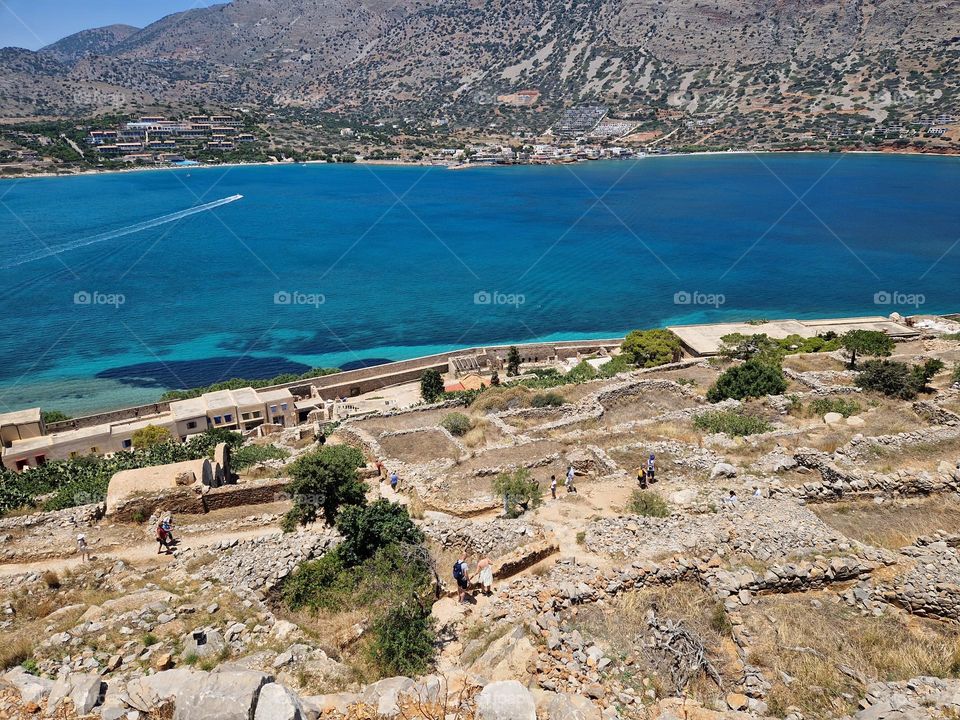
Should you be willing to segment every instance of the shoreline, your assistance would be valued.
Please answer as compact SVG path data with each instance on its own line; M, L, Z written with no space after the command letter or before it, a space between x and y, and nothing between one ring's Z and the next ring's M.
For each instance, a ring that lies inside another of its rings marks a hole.
M686 153L647 154L641 158L602 158L567 162L509 163L505 164L483 163L469 164L442 162L390 160L359 160L349 163L330 163L324 160L311 160L299 162L271 162L267 161L249 162L212 163L183 166L161 165L153 166L105 169L92 168L73 172L48 172L24 173L17 175L0 175L0 182L45 178L62 178L164 171L185 171L245 167L272 167L318 165L328 166L401 167L434 167L449 170L466 170L474 168L491 168L545 167L566 165L589 164L600 162L622 162L627 160L714 156L751 155L854 155L897 156L944 158L960 158L960 150L953 152L921 152L905 150L842 150L838 151L818 150L725 150L709 151L705 150Z
M465 346L430 346L431 352L406 356L395 356L387 361L362 368L352 368L322 376L327 382L340 380L346 382L372 368L382 369L387 376L411 365L419 365L460 353L466 353L480 349L503 349L514 345L520 349L543 345L552 346L606 344L622 341L628 331L601 332L593 333L579 333L569 337L558 333L523 342L500 342L482 343ZM74 420L125 413L167 402L160 399L162 392L146 403L113 405L82 411L70 419ZM889 316L856 314L806 316L802 313L765 318L765 321L774 323L795 320L802 322L829 321L837 322L861 320L868 318L885 318ZM704 328L750 322L726 319L719 322L666 324L660 325L659 330L674 327ZM931 313L904 316L919 319L949 320L953 312ZM308 380L299 380L264 387L260 390L285 388L310 382ZM244 381L256 381L270 378L244 377ZM425 351L429 346L410 346ZM370 352L376 354L379 350L371 347ZM37 407L36 403L26 407Z

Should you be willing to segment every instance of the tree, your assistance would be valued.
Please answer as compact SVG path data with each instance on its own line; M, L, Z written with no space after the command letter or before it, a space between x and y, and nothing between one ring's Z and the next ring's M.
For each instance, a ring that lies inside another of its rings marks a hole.
M745 360L756 359L767 364L778 366L782 364L786 351L782 345L765 334L746 335L738 333L721 336L722 345L719 349L720 355L729 359L736 359Z
M496 387L500 386L501 382L498 372L494 371L492 375L490 380L490 384L492 387Z
M933 358L928 358L922 365L912 366L910 374L911 382L918 392L925 392L929 391L928 384L936 374L946 368L945 363L941 360Z
M856 362L859 355L865 355L877 357L886 357L892 354L894 343L892 339L881 331L855 329L847 332L841 338L841 345L848 355L850 369L856 368Z
M499 474L493 483L493 491L504 498L504 509L506 515L515 517L520 514L518 507L524 510L538 507L542 501L541 491L537 482L530 477L529 471L525 468L519 468L512 472L504 472Z
M729 398L742 399L782 394L787 389L787 381L781 368L755 358L730 368L722 373L707 393L707 400L713 404Z
M446 415L440 422L439 425L445 429L453 435L460 437L464 435L472 429L473 423L470 418L462 413L454 412Z
M408 545L416 545L424 542L424 535L411 519L405 506L393 503L385 499L380 499L369 505L344 507L337 517L336 526L345 539L337 548L344 565L348 567L354 566L375 555L377 551L392 543L400 543Z
M521 359L518 348L515 346L511 346L508 351L507 366L507 373L508 377L514 377L520 374Z
M50 424L65 421L71 419L68 415L58 410L42 411L42 419L45 424Z
M132 446L136 449L145 449L172 440L171 434L167 428L153 425L148 425L135 431L132 436Z
M444 391L444 386L442 378L439 372L433 369L428 369L421 376L421 396L426 402L431 403L436 402L442 395Z
M365 504L366 486L359 478L356 470L364 464L363 454L355 448L345 445L332 445L303 455L292 464L290 470L291 481L289 491L293 497L294 506L284 517L283 526L286 531L292 530L296 525L312 522L321 514L328 525L334 524L341 506Z
M673 332L663 329L637 330L629 332L621 346L622 354L627 356L630 362L639 367L654 367L679 360L681 353L681 344L679 339Z

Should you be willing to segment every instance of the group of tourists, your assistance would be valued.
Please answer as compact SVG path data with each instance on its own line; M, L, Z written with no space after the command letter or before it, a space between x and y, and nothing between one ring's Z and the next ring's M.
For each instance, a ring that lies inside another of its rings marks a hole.
M637 481L640 488L645 489L656 482L656 473L655 454L651 453L645 464L639 466L636 471L637 475Z
M377 468L379 482L382 483L386 480L389 480L390 486L394 493L398 492L400 480L399 474L395 470L388 473L387 469L382 461L378 459L376 462L376 470Z
M453 571L453 577L457 585L459 602L464 603L469 602L468 591L473 581L470 571L469 555L465 550L454 564ZM479 559L476 568L476 579L481 593L488 596L492 595L493 589L493 563L489 557L484 556Z
M576 494L577 490L574 482L575 476L575 472L573 466L568 464L564 483L567 494L573 493ZM557 499L557 491L558 483L555 475L551 475L550 482L551 499Z

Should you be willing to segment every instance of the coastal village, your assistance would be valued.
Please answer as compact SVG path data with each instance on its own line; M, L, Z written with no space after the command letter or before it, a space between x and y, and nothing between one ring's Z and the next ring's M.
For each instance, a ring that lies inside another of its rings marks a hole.
M910 152L951 152L952 143L960 137L960 119L951 114L912 113L909 118L887 123L853 119L817 127L786 127L777 143L744 142L716 116L663 110L637 113L634 118L617 116L607 105L576 105L559 113L543 133L522 126L511 130L496 126L472 131L452 128L443 117L426 123L409 117L395 122L354 122L344 119L327 128L305 129L297 135L320 134L313 140L284 141L285 125L274 112L258 119L242 108L229 114L187 115L176 119L162 115L142 115L108 126L95 120L72 128L68 134L58 125L47 130L0 126L0 175L118 168L136 166L181 166L202 163L325 161L330 162L385 162L442 165L457 168L485 165L557 164L697 152L850 149ZM535 106L540 93L531 90L496 97L495 101L506 106L529 108Z
M481 720L834 718L943 720L960 712L960 565L956 527L960 512L960 322L955 316L884 317L767 321L674 327L603 340L483 347L327 375L274 387L241 388L46 424L40 408L1 416L6 516L0 518L0 625L3 631L0 713L5 717L243 719L474 718ZM15 501L12 483L31 480L60 484ZM102 486L81 482L75 471L114 467Z

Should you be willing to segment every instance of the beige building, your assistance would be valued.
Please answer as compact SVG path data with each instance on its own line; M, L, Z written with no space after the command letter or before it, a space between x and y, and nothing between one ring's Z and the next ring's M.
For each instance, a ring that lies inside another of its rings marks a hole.
M39 408L0 415L0 438L3 444L2 457L3 465L13 471L41 465L50 460L62 460L88 455L108 455L132 448L133 436L137 430L152 425L166 428L173 438L183 441L210 428L221 428L241 432L249 431L267 423L290 427L297 426L297 410L294 396L286 389L259 392L250 387L231 390L217 391L181 401L171 402L169 411L151 416L75 428L47 433Z

